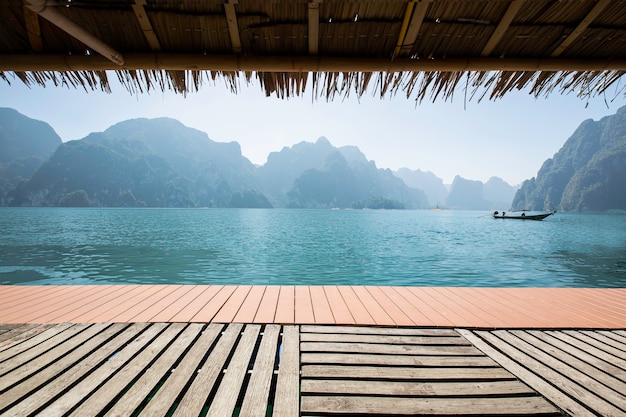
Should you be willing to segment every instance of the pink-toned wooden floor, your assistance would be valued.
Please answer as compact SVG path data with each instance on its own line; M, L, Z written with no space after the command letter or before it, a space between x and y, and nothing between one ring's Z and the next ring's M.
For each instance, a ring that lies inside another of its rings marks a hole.
M626 289L554 288L385 287L367 286L232 286L210 285L92 285L88 286L0 286L0 323L127 322L224 322L298 324L317 324L489 328L589 328L626 329Z

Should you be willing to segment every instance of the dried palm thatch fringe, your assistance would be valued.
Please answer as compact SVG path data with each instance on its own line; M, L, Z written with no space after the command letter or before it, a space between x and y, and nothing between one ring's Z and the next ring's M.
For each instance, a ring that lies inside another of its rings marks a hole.
M118 80L133 96L155 90L170 91L184 95L200 91L204 84L215 84L218 80L223 81L228 89L235 94L241 89L240 80L248 86L256 81L268 96L274 95L282 99L303 95L311 77L313 98L331 101L338 97L348 98L353 91L359 98L369 90L372 95L383 98L402 93L408 99L412 98L418 103L427 99L433 102L439 99L452 100L456 91L462 90L466 100L499 99L511 91L529 89L529 94L536 97L547 96L555 92L562 94L573 93L583 100L609 94L609 88L614 87L609 100L626 93L626 86L619 82L626 72L619 70L591 71L441 71L405 72L280 72L150 70L123 70L119 71L70 71L65 72L49 71L18 72L0 71L0 77L8 83L18 79L28 86L36 85L45 86L50 85L111 93L109 78L113 72L117 75ZM375 74L376 82L370 82Z

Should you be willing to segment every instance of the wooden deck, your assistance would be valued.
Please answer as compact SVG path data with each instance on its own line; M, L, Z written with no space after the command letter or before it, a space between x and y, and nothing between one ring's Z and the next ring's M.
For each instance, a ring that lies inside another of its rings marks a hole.
M176 286L70 286L64 287L0 286L0 416L261 416L280 416L519 415L626 416L626 289L491 289L469 288Z
M424 415L572 415L626 416L626 332L617 330L590 331L536 330L485 330L343 326L173 323L120 323L0 325L0 416L102 416L241 416Z
M0 286L0 323L40 323L167 322L289 324L319 324L463 328L494 328L626 329L626 289L554 288L487 288L419 287L313 286L132 285L94 286Z

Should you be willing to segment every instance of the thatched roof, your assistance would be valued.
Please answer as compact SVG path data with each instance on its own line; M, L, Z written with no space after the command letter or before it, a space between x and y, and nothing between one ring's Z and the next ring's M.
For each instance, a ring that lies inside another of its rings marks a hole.
M224 81L235 93L242 82L256 78L266 93L286 97L312 89L314 96L327 98L367 92L386 96L398 93L419 100L446 99L459 92L467 98L497 98L514 89L528 89L536 96L557 92L573 92L582 97L625 92L621 78L626 73L626 0L427 0L407 1L385 0L224 0L218 1L180 0L0 0L0 77L10 83L18 79L27 84L51 84L109 91L109 77L116 75L125 87L135 94L151 90L173 90L179 93L196 92L204 82Z

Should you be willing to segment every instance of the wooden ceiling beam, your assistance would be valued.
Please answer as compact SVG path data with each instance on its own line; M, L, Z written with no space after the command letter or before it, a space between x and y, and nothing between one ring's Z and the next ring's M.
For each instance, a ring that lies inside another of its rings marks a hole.
M401 57L408 57L419 35L420 30L428 9L432 0L420 0L418 1L412 1L407 4L405 15L401 29L392 58Z
M26 0L25 6L64 31L98 53L117 65L124 65L124 59L121 53L117 51L89 32L71 20L66 16L58 11L56 7L46 6L46 0Z
M91 71L124 70L209 71L238 72L242 71L257 72L301 73L306 72L426 72L493 71L626 71L626 59L603 59L535 58L473 58L421 59L390 59L374 58L302 56L295 57L283 56L256 56L177 54L160 54L130 54L126 56L124 64L120 65L97 55L86 56L78 55L43 55L35 54L13 55L0 55L0 71L26 72L31 71Z
M43 44L39 22L39 18L37 12L32 11L29 7L25 6L23 7L24 13L24 17L29 43L32 51L37 53L43 52Z
M235 5L238 4L238 0L228 0L224 5L229 33L231 42L232 50L234 54L240 54L242 51L242 46L239 31L236 12Z
M319 47L319 19L320 13L319 9L321 0L311 0L308 5L308 49L309 55L317 55Z
M161 46L159 41L154 30L150 20L145 10L146 0L136 0L132 7L138 22L149 45L152 51L156 52L161 50Z
M599 0L592 9L587 15L580 23L560 45L552 52L550 56L554 58L559 56L574 42L581 36L584 31L611 2L611 0Z
M512 0L507 9L490 38L487 42L481 53L482 58L491 55L491 54L504 35L522 6L524 0Z

